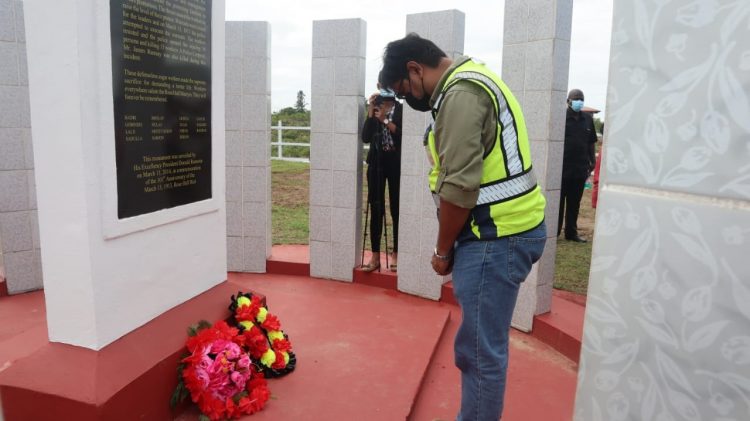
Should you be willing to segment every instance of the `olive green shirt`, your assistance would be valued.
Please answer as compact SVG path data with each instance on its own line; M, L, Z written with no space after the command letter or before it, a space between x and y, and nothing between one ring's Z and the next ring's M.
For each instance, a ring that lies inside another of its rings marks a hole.
M477 84L470 81L459 81L446 92L442 100L434 125L434 132L436 148L440 162L440 171L434 191L444 200L460 207L470 209L475 207L479 194L479 190L483 173L483 158L491 149L496 141L497 127L497 117L492 100L489 94ZM462 55L456 59L443 75L431 97L430 104L434 105L449 75L460 65L470 59Z

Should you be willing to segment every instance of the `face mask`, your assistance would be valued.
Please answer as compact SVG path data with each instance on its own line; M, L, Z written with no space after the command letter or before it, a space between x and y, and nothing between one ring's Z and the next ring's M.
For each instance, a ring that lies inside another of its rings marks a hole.
M584 101L582 100L572 100L571 103L571 109L576 112L580 112L583 107L584 103Z
M414 110L424 112L431 111L432 108L430 104L430 98L426 94L420 99L416 98L410 94L405 96L405 100L410 107Z

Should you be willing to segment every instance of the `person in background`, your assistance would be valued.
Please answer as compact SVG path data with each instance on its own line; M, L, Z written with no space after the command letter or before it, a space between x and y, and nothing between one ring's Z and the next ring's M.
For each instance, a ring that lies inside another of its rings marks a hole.
M592 208L596 209L598 201L599 185L600 173L600 169L604 145L603 147L603 143L598 154L597 154L593 178L592 201ZM602 143L604 136L604 125L602 125Z
M461 307L462 321L455 338L455 362L461 373L461 405L457 421L498 420L502 412L507 371L509 330L518 291L534 263L541 257L546 240L544 217L545 199L534 175L527 132L519 103L497 75L477 60L467 57L450 58L431 41L410 33L405 38L388 43L383 58L383 69L379 80L382 86L391 88L415 110L432 113L434 120L427 137L432 166L428 181L438 205L438 232L431 264L438 276L453 273L454 293Z
M581 200L587 178L595 166L595 146L597 138L592 116L588 113L582 111L584 103L584 93L578 89L574 89L569 92L567 100L568 105L566 117L563 163L557 236L560 235L563 224L563 217L565 224L565 240L583 243L588 241L578 235L577 222Z
M361 267L363 271L370 272L380 269L380 249L385 210L385 190L388 185L390 210L393 226L393 250L390 261L390 270L395 272L397 268L397 259L400 181L401 151L401 126L403 107L397 100L393 91L382 89L369 97L367 108L367 116L362 131L362 142L371 144L366 160L367 164L368 202L372 212L370 222L371 258L369 262Z

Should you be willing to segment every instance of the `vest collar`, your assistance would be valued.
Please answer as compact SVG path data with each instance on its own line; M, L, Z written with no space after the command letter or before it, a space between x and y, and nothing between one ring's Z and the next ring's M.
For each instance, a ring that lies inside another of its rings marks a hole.
M451 74L453 74L457 68L469 61L473 58L466 56L459 56L448 69L444 72L439 81L431 97L430 102L432 109L433 114L435 114L439 108L439 103L442 98L443 90L446 83Z

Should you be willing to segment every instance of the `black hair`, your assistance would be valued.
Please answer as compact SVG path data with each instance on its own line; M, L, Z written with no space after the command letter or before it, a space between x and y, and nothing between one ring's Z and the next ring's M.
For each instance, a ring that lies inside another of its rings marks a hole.
M421 37L415 33L411 33L402 39L390 42L385 48L383 56L383 67L379 76L379 81L382 87L389 87L394 83L406 77L407 73L406 65L410 60L432 68L436 68L442 59L447 57L446 53L431 41Z
M578 89L571 89L568 94L567 99L570 100L575 96L575 97L579 97L582 99L584 99L584 94L582 90Z

